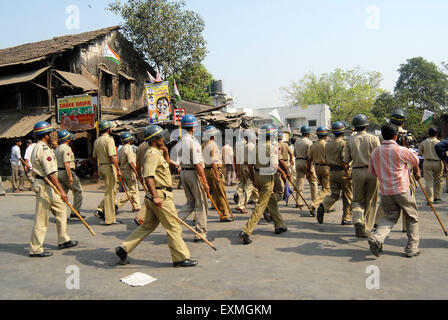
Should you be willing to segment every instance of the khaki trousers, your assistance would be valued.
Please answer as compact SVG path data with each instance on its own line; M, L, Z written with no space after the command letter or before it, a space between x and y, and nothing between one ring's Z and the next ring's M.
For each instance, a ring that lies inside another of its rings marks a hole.
M249 177L248 165L242 164L239 166L240 176L240 180L237 189L237 193L239 197L239 201L237 207L241 209L246 209L248 201L252 198L257 202L259 195L258 190L254 186L252 182Z
M103 212L105 216L105 224L112 224L116 222L115 204L117 188L117 180L116 168L111 164L107 165L100 165L99 169L99 173L103 180L105 185L105 193L104 198L98 206L97 210Z
M135 174L132 170L122 170L123 179L126 184L128 188L127 191L128 197L125 191L121 197L117 199L116 204L118 208L121 208L128 203L130 198L136 210L140 210L140 194L138 185L138 181Z
M61 170L59 171L58 172L58 180L59 180L64 191L66 194L70 190L72 190L73 196L73 206L75 210L79 213L80 213L83 199L82 190L81 184L79 179L74 171L72 171L73 180L73 184L71 189L69 185L67 172L65 170ZM73 211L72 214L76 214Z
M329 210L339 199L342 192L343 210L343 221L347 222L352 221L352 212L351 205L353 196L352 189L352 184L351 180L342 179L346 176L344 170L340 170L334 171L330 171L330 185L331 195L328 195L324 200L322 204L325 210Z
M318 194L318 183L316 177L313 175L308 178L306 175L306 172L307 160L296 159L296 186L298 190L304 198L303 187L304 189L305 177L308 181L311 189L311 196L313 203L316 199ZM296 197L299 205L301 205L303 200L302 199L296 191Z
M197 173L196 170L182 170L180 178L182 183L187 200L187 202L181 209L178 213L180 218L183 220L187 219L194 210L195 213L195 227L197 232L206 238L207 232L208 202L207 197ZM199 237L195 236L196 239L200 239Z
M167 232L168 244L173 262L179 262L190 259L190 253L182 237L182 229L179 222L172 216L164 211L147 198L145 198L145 207L147 208L144 223L135 230L122 244L123 249L129 254L148 236L161 224ZM163 201L162 208L177 216L176 210L174 205L172 192L158 190L157 192L159 196Z
M31 240L29 254L39 254L44 252L43 245L47 231L49 216L49 210L55 216L56 228L58 236L58 244L62 244L71 240L66 231L67 216L65 204L62 200L60 196L55 193L50 186L46 184L43 180L36 178L33 185L33 189L36 195L35 220L31 236Z
M0 195L6 195L6 192L3 186L2 179L0 175Z
M386 238L390 233L392 229L398 221L402 212L406 219L408 243L404 251L408 254L413 254L418 251L419 243L419 234L418 213L415 198L408 192L402 194L381 196L381 203L385 213L385 217L379 221L376 233L370 237L376 241L379 246L383 244Z
M423 171L426 191L431 201L434 201L434 199L441 199L442 185L443 168L442 161L425 160L423 164Z
M25 180L24 170L22 166L22 165L17 166L15 165L11 165L12 175L12 181L13 191L17 191L21 189L24 189L24 178Z
M373 227L375 219L378 191L378 181L376 177L368 171L368 168L362 168L358 169L353 169L352 175L353 197L352 203L353 221L354 224L358 223L362 223L367 231L370 231Z
M274 176L274 187L273 191L277 198L277 201L281 201L283 199L284 191L285 184L279 173L276 173Z
M210 193L218 209L222 215L222 219L230 218L231 216L230 207L228 203L226 190L224 184L224 176L221 168L218 169L219 173L218 180L215 176L214 172L212 168L205 168L205 174L210 187Z
M273 191L274 183L274 175L261 175L256 170L255 175L255 186L259 192L259 199L255 206L251 216L246 224L242 230L245 234L251 235L253 232L264 212L267 208L274 222L275 230L286 226L279 211L277 202L277 198Z
M330 195L330 171L328 166L315 166L315 171L318 183L321 185L321 189L313 201L311 206L317 209L321 203L322 203L326 196Z
M28 170L26 171L25 172L25 176L30 183L31 185L31 188L34 182L34 178L32 174L32 170Z

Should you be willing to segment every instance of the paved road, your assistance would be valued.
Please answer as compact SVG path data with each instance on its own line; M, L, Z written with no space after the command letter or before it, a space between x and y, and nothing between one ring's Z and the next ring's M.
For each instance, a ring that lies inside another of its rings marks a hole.
M232 299L274 300L281 299L448 299L446 266L448 262L447 240L422 194L418 194L421 224L421 257L409 259L402 256L407 237L401 231L401 221L395 228L385 246L383 255L377 260L369 251L367 241L355 239L353 226L340 226L341 212L341 202L336 205L336 213L327 214L324 225L319 225L314 218L307 217L304 211L299 215L297 209L281 204L281 211L289 229L286 234L274 235L273 225L263 224L258 226L253 236L254 242L248 246L241 245L238 234L249 215L235 214L236 220L231 223L220 223L216 211L210 211L209 222L210 235L215 237L216 252L204 244L192 243L193 236L190 231L184 231L184 237L191 252L192 258L199 259L199 267L180 269L172 268L166 237L161 226L130 255L131 266L118 266L113 250L136 228L132 220L133 215L128 204L118 218L124 224L110 227L101 226L93 214L102 196L101 189L95 185L86 185L84 213L97 236L93 238L80 222L69 222L68 231L72 239L79 240L80 244L77 248L61 251L57 250L56 228L51 217L45 244L46 249L54 251L54 256L46 259L30 259L27 254L34 215L35 198L32 192L8 195L0 199L0 299L170 299L174 300L209 299L223 300ZM135 272L143 272L159 280L141 288L132 288L119 280ZM80 272L80 290L68 290L66 284L67 278L74 275L65 273L68 266L76 266ZM367 289L366 281L374 276L366 271L369 267L379 271L379 289ZM437 205L440 218L448 225L447 205ZM179 209L185 202L183 190L175 190L176 205ZM234 188L228 187L228 198L232 198ZM442 195L448 204L448 194ZM309 199L309 189L306 194Z

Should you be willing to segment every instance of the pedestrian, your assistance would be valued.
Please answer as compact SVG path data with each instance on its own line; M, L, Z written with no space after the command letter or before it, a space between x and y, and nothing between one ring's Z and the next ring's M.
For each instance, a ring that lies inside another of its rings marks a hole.
M230 142L227 140L224 147L222 149L222 158L225 166L226 178L226 186L230 186L234 185L233 181L234 161L234 154L233 149L230 145Z
M353 119L352 123L357 133L354 137L353 135L347 144L344 156L344 161L347 167L351 161L352 173L352 179L353 197L351 206L353 215L353 221L355 229L355 235L359 238L367 238L374 225L378 192L378 179L368 170L371 152L380 145L380 140L375 136L366 132L369 125L369 121L367 116L363 114L358 114Z
M345 165L344 158L347 142L344 138L344 132L346 128L344 123L339 121L332 124L332 131L335 139L327 143L325 150L325 160L330 169L330 187L331 195L327 195L323 202L320 205L317 211L317 219L320 224L322 224L324 220L324 213L330 208L340 199L340 195L342 194L343 207L343 212L341 225L352 225L352 211L351 207L352 199L352 191L351 172Z
M256 204L252 214L240 233L239 237L245 245L252 243L251 236L261 217L267 208L274 222L275 228L275 234L279 234L287 232L287 227L279 211L277 198L274 192L274 175L279 172L285 181L287 176L279 166L278 156L279 144L274 140L274 136L278 135L278 130L271 124L262 126L258 143L262 144L256 148L256 165L249 164L249 172L250 178L259 192L259 200Z
M312 200L310 215L315 217L317 209L325 198L326 196L330 194L330 171L328 165L327 165L325 156L326 152L325 151L327 143L328 131L326 127L319 127L316 132L318 139L309 149L308 158L308 170L307 175L311 177L311 176L315 175L316 179L321 186L321 189L313 201Z
M438 139L439 131L435 128L430 128L428 131L429 138L423 141L419 146L418 152L422 155L424 159L423 166L423 174L425 182L426 191L430 200L434 203L438 203L442 202L441 198L442 188L443 168L443 164L436 152L435 147L440 141Z
M12 182L13 192L17 193L25 190L24 189L24 177L25 179L24 167L30 168L30 166L22 159L20 147L22 146L22 141L19 139L17 139L14 146L11 149L10 161L11 165L12 177Z
M126 195L126 191L121 197L116 200L116 207L119 209L123 207L128 202L130 198L134 208L133 211L135 213L139 212L140 208L140 194L138 185L138 181L140 178L140 174L137 170L136 165L136 155L132 147L133 136L128 132L126 132L121 135L122 148L118 152L118 160L119 164L123 177L124 182L128 188Z
M224 184L225 184L224 177L222 170L222 158L220 150L215 140L215 136L219 135L219 131L213 126L207 126L203 133L203 140L205 141L202 146L203 155L205 163L205 175L210 187L210 193L217 207L221 214L220 221L223 222L232 222L230 207L227 199L227 195Z
M117 188L116 186L118 181L122 177L122 173L118 163L118 160L116 148L114 140L111 136L111 121L104 120L99 123L99 130L101 135L94 143L93 153L94 175L96 181L98 177L98 172L101 176L105 185L105 191L104 198L99 205L95 214L100 219L105 221L104 225L111 226L109 225L119 224L116 220L116 213L117 209L115 205Z
M384 241L400 218L400 212L406 217L408 242L405 251L406 257L413 257L420 254L419 247L419 228L417 207L415 197L411 196L409 173L408 166L413 166L417 181L421 178L420 174L418 154L414 150L399 146L396 141L398 137L398 128L390 124L386 124L381 129L384 140L383 144L372 152L370 159L370 164L369 171L378 178L380 187L381 203L385 214L385 218L381 219L378 224L375 234L370 235L368 241L371 252L378 257L383 248Z
M43 248L44 241L46 235L49 217L49 211L55 216L56 228L58 236L58 249L64 249L74 247L78 245L78 241L72 241L66 232L67 216L65 202L69 201L66 194L59 182L57 175L58 168L56 159L53 151L50 147L50 132L55 131L48 122L43 121L35 124L33 132L38 141L31 155L31 161L33 169L34 179L34 183L33 188L36 194L35 220L31 236L31 240L29 254L30 257L47 257L52 256L52 252L46 251ZM60 195L55 192L49 184L45 180L46 177L58 190Z
M31 155L33 150L36 144L30 139L29 139L27 140L26 141L26 145L27 147L25 153L24 158L23 158L28 165L30 167L25 166L25 175L28 181L30 182L31 186L29 189L30 192L32 190L32 186L34 182L33 173L32 175Z
M68 130L63 130L58 133L59 146L55 149L55 154L58 166L58 178L65 193L71 190L73 194L73 207L80 215L83 199L83 192L79 177L77 176L76 171L75 157L72 149L70 145L73 136ZM80 219L73 210L70 215L70 219ZM86 216L80 216L84 219Z

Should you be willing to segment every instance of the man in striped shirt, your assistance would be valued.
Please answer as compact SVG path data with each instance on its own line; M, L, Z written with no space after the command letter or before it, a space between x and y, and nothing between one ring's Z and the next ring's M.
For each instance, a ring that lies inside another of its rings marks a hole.
M396 142L398 135L398 129L388 123L381 128L382 135L385 140L381 146L377 148L371 153L369 171L378 178L380 187L381 201L385 214L385 218L379 221L376 233L371 235L368 240L371 252L378 257L382 249L385 238L388 236L392 229L399 219L401 210L406 218L408 242L405 251L407 257L411 257L416 256L420 253L418 248L419 244L419 232L418 215L415 197L412 197L409 190L410 184L409 172L407 165L414 167L417 181L421 178L420 174L418 154L411 149L399 146Z

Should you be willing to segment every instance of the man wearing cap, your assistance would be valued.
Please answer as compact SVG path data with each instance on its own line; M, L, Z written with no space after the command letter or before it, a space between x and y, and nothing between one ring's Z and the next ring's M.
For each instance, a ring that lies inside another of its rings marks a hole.
M75 157L70 144L73 135L66 130L63 130L58 133L59 145L55 150L55 154L58 166L58 178L65 193L72 189L74 199L73 208L80 214L83 198L80 180L76 174L76 170ZM71 212L70 219L79 219L77 215L73 212Z
M311 189L311 196L313 202L317 199L318 191L318 184L315 175L310 175L306 174L312 169L309 167L308 156L310 148L314 143L310 140L310 127L306 126L302 126L300 130L303 137L297 139L294 145L294 153L296 165L296 187L303 197L304 195L303 190L305 181L305 177L308 181ZM297 207L302 204L302 199L296 191L296 196L298 203Z
M74 247L78 245L78 241L72 241L66 232L67 216L65 202L68 202L68 197L60 184L57 175L58 167L53 150L49 147L50 139L50 132L55 131L49 123L43 121L36 124L33 131L38 141L31 155L31 161L33 169L34 179L33 188L36 194L35 220L31 236L31 240L29 253L30 257L47 257L52 256L52 252L44 251L43 246L47 230L49 215L48 217L49 210L55 217L56 226L58 237L58 249L64 249ZM46 181L46 177L54 187L56 187L60 194L59 196Z
M318 182L321 186L321 189L311 204L311 208L310 215L315 216L316 210L324 199L330 192L330 171L325 159L328 131L325 127L319 127L316 132L319 140L312 145L309 149L308 158L308 170L307 175L311 176L315 175Z
M145 200L146 213L144 221L120 246L115 249L115 253L119 257L122 264L129 264L127 257L135 248L161 224L165 229L167 233L169 246L173 263L173 267L192 267L197 265L197 261L190 260L190 253L182 237L182 229L178 221L173 217L177 215L173 199L172 180L169 164L164 157L162 148L165 146L162 127L154 125L146 127L144 133L145 139L150 144L144 158L143 171L143 177L148 190Z
M430 128L428 132L429 136L426 140L422 142L419 146L418 152L422 155L424 159L423 166L423 173L425 181L425 186L427 194L430 199L433 203L440 203L441 201L442 184L443 170L443 164L441 160L438 156L436 152L435 147L440 141L438 139L439 131L435 128Z
M367 238L374 225L377 199L378 193L378 180L369 170L370 156L373 150L380 145L379 138L366 132L370 121L365 114L358 114L353 119L352 123L355 128L357 135L350 139L345 149L344 160L347 166L351 161L352 173L352 178L353 194L352 205L353 221L355 228L356 237L361 238Z
M104 198L99 205L95 215L100 219L105 221L105 225L109 225L118 224L116 220L116 210L115 205L118 180L122 178L122 173L118 163L117 153L115 143L111 135L111 122L104 120L99 123L99 130L101 135L94 143L93 154L94 176L97 180L99 172L105 184L105 193Z
M31 184L31 186L29 190L32 190L32 186L34 182L34 179L32 174L31 157L32 152L36 144L35 143L34 144L32 140L28 139L27 141L26 139L26 146L27 146L23 160L29 165L29 167L25 166L25 175L28 180Z
M320 205L317 211L317 219L320 224L322 224L324 220L324 213L337 202L342 192L343 210L342 225L352 225L352 212L351 208L352 196L352 185L350 172L343 161L347 143L344 139L344 135L345 125L339 121L332 124L332 131L335 137L332 141L328 142L325 149L325 158L330 170L330 185L331 195L328 195Z
M137 170L136 165L136 155L132 147L133 136L130 133L126 132L121 135L122 148L118 152L118 159L121 171L123 175L123 179L126 184L128 188L127 193L129 196L135 209L134 212L138 212L140 209L140 195L138 185L138 180L140 176ZM121 197L117 199L116 204L117 208L122 208L129 201L128 197L125 192Z

